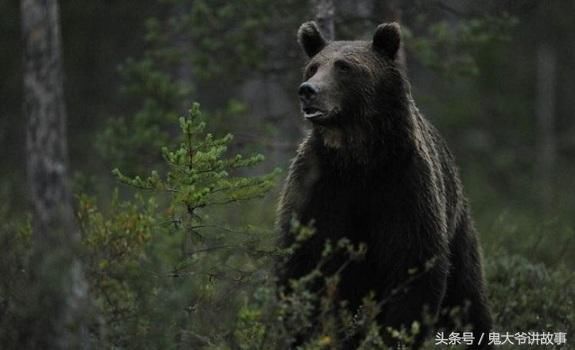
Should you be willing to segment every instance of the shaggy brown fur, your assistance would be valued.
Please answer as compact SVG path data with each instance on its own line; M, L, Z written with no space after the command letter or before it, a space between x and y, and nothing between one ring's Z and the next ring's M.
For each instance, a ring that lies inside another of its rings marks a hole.
M385 300L377 320L380 326L409 329L414 321L422 321L424 311L440 320L440 327L455 331L452 320L441 316L441 310L450 310L457 306L465 308L461 321L472 326L478 338L480 332L490 332L491 318L486 298L479 245L453 157L439 134L419 112L409 92L409 86L396 61L400 41L399 26L395 24L379 25L372 41L345 41L325 42L313 21L302 25L298 33L299 42L310 58L300 90L303 114L313 125L312 131L300 146L291 166L279 207L278 225L282 246L289 247L294 241L290 223L293 217L305 224L313 223L317 233L278 268L279 285L287 288L289 279L296 279L310 272L318 262L326 240L336 241L346 236L353 244L366 243L367 253L363 260L351 263L342 273L337 293L338 300L347 300L352 309L359 307L363 297L373 292L377 301ZM425 325L417 338L416 348L431 331ZM353 349L355 344L350 341L343 347ZM416 279L408 272L416 270Z

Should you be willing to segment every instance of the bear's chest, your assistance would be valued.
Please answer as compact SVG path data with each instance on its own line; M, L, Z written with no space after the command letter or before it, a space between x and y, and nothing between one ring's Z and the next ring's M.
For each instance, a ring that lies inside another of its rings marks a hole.
M362 178L342 178L335 176L327 176L318 179L314 185L308 189L306 204L301 211L301 219L302 223L311 225L316 229L318 237L333 240L346 238L355 243L363 242L368 244L375 239L380 241L384 239L387 223L391 223L397 215L393 206L395 192L380 184L373 184L374 180L367 181Z

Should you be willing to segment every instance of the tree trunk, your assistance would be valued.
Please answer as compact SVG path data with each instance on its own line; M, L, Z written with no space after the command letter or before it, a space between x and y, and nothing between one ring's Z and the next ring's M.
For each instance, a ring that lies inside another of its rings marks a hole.
M536 102L537 128L538 134L537 139L538 143L537 162L537 170L540 184L541 206L544 214L550 214L553 198L553 175L556 156L555 117L555 107L556 57L554 49L546 44L540 44L537 51L537 98Z
M79 232L75 224L69 180L67 160L66 117L63 90L63 79L59 23L59 10L57 0L22 0L21 5L24 46L24 111L27 117L27 174L32 207L33 239L33 257L31 262L32 292L41 295L41 301L36 301L32 323L29 329L22 331L28 333L26 348L66 349L87 347L85 320L87 301L87 288L79 261L74 255L80 239Z
M312 0L314 17L315 22L318 24L320 31L326 40L331 41L335 39L334 19L335 11L335 6L333 0Z

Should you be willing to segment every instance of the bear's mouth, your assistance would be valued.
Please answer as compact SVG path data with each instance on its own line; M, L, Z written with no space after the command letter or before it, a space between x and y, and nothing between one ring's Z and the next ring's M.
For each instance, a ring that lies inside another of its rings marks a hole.
M304 118L308 120L312 121L320 119L325 115L324 111L321 110L313 107L305 107L307 108L303 108Z

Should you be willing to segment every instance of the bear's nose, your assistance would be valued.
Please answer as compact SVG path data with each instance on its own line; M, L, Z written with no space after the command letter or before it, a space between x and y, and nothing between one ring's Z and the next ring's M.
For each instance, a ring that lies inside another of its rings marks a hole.
M305 82L300 85L298 92L300 98L304 101L308 101L312 99L317 93L318 91L316 87L312 84L308 82Z

